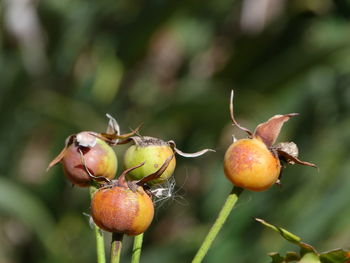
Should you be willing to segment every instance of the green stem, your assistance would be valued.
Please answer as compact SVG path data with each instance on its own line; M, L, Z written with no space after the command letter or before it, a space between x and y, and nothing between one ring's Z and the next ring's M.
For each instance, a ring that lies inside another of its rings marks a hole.
M227 198L215 222L208 233L201 246L197 252L192 262L193 263L198 263L202 262L202 261L217 235L220 230L225 222L230 213L238 199L239 195L242 193L243 189L238 187L234 186L231 192Z
M143 237L143 233L138 235L134 237L134 243L133 247L131 263L139 263L140 259L141 252L142 248Z
M117 233L112 233L111 253L111 258L110 263L118 263L120 262L120 258L122 245L123 234Z
M93 222L95 235L96 243L97 262L98 263L106 263L105 253L104 238L101 229L94 223ZM92 198L94 194L97 189L95 186L90 186L90 196L92 200Z

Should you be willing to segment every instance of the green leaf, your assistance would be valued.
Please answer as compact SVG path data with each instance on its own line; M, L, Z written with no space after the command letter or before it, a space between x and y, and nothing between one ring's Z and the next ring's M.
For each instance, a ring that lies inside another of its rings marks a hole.
M350 262L350 251L348 250L338 249L330 251L321 253L320 258L321 262L324 263L346 263Z
M283 238L292 243L295 244L300 247L300 255L302 256L306 254L311 252L312 253L318 254L314 247L310 245L301 241L301 238L286 230L282 228L269 223L261 219L257 218L255 218L256 221L274 230L280 234Z
M280 233L280 235L288 241L292 243L297 244L299 247L301 243L301 238L284 229L271 224L261 219L257 218L255 218L256 221L264 225L265 226L270 228Z
M314 253L310 252L312 253L308 253L304 255L300 261L297 262L299 263L319 263L321 262L318 255Z

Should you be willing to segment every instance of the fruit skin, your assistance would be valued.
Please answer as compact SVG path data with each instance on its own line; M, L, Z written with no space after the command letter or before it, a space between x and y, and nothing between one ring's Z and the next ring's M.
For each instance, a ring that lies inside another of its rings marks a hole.
M227 178L235 185L253 191L262 191L267 189L275 183L278 179L280 174L281 168L280 162L261 140L257 138L253 138L251 139L242 139L237 141L230 145L225 154L224 161L224 171Z
M174 155L172 148L167 143L160 140L158 140L151 143L146 143L136 144L129 147L126 152L124 156L124 165L126 169L133 167L140 164L140 163L145 162L143 166L136 169L130 172L127 176L127 180L139 180L155 172L159 169L169 156ZM169 164L167 168L159 178L148 182L148 184L153 185L165 182L173 173L175 169L176 161L174 157Z
M92 217L95 223L102 229L110 232L126 234L132 236L140 234L147 230L153 219L154 213L154 206L152 200L145 192L141 186L134 192L127 187L121 186L113 186L115 187L104 189L102 188L95 193L92 199L91 206Z
M100 139L96 137L96 144L91 147L84 147L75 142L68 146L63 157L61 161L65 175L73 184L84 187L89 186L92 180L89 176L84 167L79 150L80 149L83 154L84 160L87 168L88 168L92 175L98 177L102 176L109 179L113 179L115 177L117 169L117 158L114 151L107 143Z

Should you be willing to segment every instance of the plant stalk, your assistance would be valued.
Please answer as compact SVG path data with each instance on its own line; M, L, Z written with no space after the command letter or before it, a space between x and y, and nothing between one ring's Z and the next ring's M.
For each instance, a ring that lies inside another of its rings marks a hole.
M111 253L111 258L110 263L118 263L120 262L120 258L122 245L123 234L117 233L112 233Z
M203 259L207 253L217 235L225 222L243 190L242 188L234 186L231 192L228 196L215 222L209 231L202 244L201 245L192 261L192 263L198 263L202 262Z
M140 259L141 252L142 248L143 238L143 233L138 235L134 237L134 243L133 247L131 263L139 263Z
M95 235L96 243L97 262L98 263L106 263L105 251L104 240L103 234L100 228L94 223L93 222ZM90 196L92 200L92 198L94 194L97 189L95 186L90 186Z

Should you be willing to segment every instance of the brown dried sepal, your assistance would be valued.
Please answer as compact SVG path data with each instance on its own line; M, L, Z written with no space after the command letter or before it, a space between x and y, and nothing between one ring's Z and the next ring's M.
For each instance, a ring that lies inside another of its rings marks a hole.
M232 123L240 129L247 133L249 138L251 138L253 136L252 132L248 129L240 125L235 119L234 115L233 100L234 96L234 92L235 91L231 90L231 93L229 106L230 116Z
M312 163L300 160L297 156L294 156L290 154L289 153L277 148L276 150L278 154L280 160L287 162L289 164L293 164L291 165L298 164L303 165L311 167L318 168L317 165Z
M160 178L169 165L171 161L174 157L176 155L172 155L168 157L159 169L155 172L143 178L136 183L141 186L142 186L148 182L156 179Z
M113 118L110 114L106 114L106 115L109 120L107 128L105 133L90 133L100 139L104 140L106 142L111 145L123 144L131 141L129 137L130 137L138 133L143 124L140 125L135 129L128 133L124 134L120 134L120 127L118 123L115 118ZM123 140L124 141L120 144L119 140Z
M175 152L180 155L184 157L191 158L197 157L201 156L210 151L211 152L215 152L215 150L211 149L204 149L197 152L191 153L186 153L182 151L177 148L175 142L172 140L171 140L167 142L173 150Z
M148 136L134 136L126 139L122 141L118 142L118 144L125 144L130 142L133 141L135 145L146 147L144 146L156 146L154 145L161 146L170 146L174 152L184 157L191 158L198 157L203 155L208 152L215 152L215 150L211 149L204 149L197 152L191 153L186 153L178 149L174 140L169 140L171 141L166 142L160 139Z
M51 161L46 170L47 171L58 163L62 160L66 152L68 147L72 144L73 144L74 140L76 139L76 135L71 135L66 139L64 148L61 151L55 158Z
M298 157L299 155L299 150L297 146L294 142L282 142L280 143L279 143L273 147L276 150L283 151L294 157Z
M102 186L101 190L102 189L110 188L116 186L127 187L134 192L138 190L140 186L144 188L145 187L147 182L158 179L168 167L171 161L174 157L176 155L170 155L166 160L159 169L155 172L145 177L140 180L126 180L126 178L127 174L136 169L144 165L145 161L140 164L125 170L122 173L118 178L117 180L114 180Z
M139 130L142 126L142 124L135 129L128 133L119 135L120 134L114 133L101 133L97 135L97 137L103 140L112 145L123 144L129 142L130 142L129 136L130 137L138 133ZM121 144L119 141L119 140L123 140Z
M254 132L253 136L261 139L266 145L269 148L274 144L279 134L284 123L289 120L290 117L296 116L299 114L297 113L289 113L291 114L280 115L276 115L271 118L267 121L258 125Z

